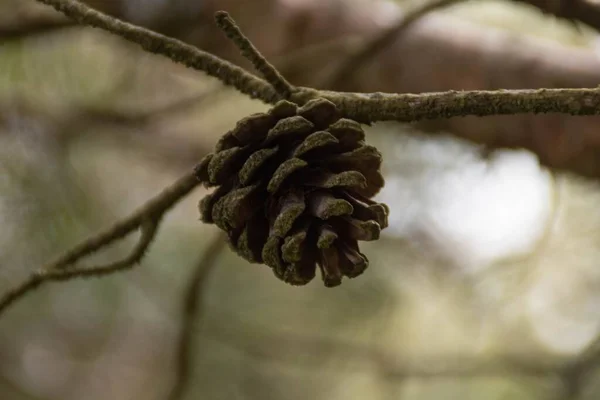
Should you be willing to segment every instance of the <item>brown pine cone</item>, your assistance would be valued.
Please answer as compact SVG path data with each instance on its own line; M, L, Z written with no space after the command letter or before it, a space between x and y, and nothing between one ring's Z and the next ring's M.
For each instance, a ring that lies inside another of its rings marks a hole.
M196 168L197 177L208 186L217 186L215 190L201 201L199 206L202 220L216 225L226 231L233 249L248 261L255 263L264 263L271 267L278 278L293 285L304 285L314 278L317 264L320 268L325 285L330 287L339 285L343 276L356 277L366 269L369 260L359 252L358 241L378 240L381 229L387 227L388 206L370 200L385 184L380 172L381 156L377 149L364 143L364 132L358 122L341 118L334 104L326 99L316 99L299 108L289 101L281 101L266 113L255 114L239 121L234 129L223 136L217 144L215 152L206 156Z

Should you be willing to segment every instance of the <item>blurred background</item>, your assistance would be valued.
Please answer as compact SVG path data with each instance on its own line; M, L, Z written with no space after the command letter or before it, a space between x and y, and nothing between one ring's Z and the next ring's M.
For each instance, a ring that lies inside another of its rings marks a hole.
M197 203L207 190L199 188L168 214L148 255L131 271L100 278L48 284L17 303L0 317L0 398L20 400L169 399L597 399L600 394L600 187L594 178L600 176L598 117L522 116L453 119L416 124L382 123L367 127L368 140L383 152L386 187L377 197L391 207L391 224L380 241L360 245L371 261L365 274L329 290L317 279L304 288L282 284L265 265L250 265L223 247L205 283L194 293L201 302L190 328L186 328L184 306L190 282L218 230L199 222ZM186 69L97 30L75 26L54 11L31 0L0 0L0 293L4 293L61 252L127 214L190 169L239 118L268 108L197 72ZM580 1L463 1L425 16L341 80L333 78L347 57L423 1L344 0L88 0L88 4L110 14L178 38L250 69L211 21L215 10L228 10L251 40L294 84L339 90L401 92L552 87L596 87L600 82L600 60L594 4ZM106 262L124 256L135 242L134 234L85 262ZM181 382L179 348L188 337L189 380Z

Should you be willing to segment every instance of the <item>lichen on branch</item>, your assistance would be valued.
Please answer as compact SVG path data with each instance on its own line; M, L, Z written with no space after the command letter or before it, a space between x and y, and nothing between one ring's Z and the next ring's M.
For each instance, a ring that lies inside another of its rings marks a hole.
M600 115L600 103L597 89L557 89L478 91L452 91L436 93L412 94L370 94L320 91L310 88L298 87L289 99L299 104L303 104L312 99L322 97L334 102L344 117L367 123L382 121L400 121L405 122L472 115L483 116L534 113L560 113L574 115ZM81 24L99 28L137 44L149 52L161 55L195 70L202 71L230 86L234 87L243 94L270 104L275 104L282 97L271 84L226 61L183 42L119 20L101 13L82 3L72 0L36 0L52 7Z

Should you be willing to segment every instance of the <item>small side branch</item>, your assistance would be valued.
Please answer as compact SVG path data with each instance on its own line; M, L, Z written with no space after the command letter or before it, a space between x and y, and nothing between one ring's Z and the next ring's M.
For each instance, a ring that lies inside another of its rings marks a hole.
M175 383L168 398L170 400L178 400L183 398L189 385L192 371L194 350L194 334L198 321L201 317L202 297L207 281L214 269L218 257L225 246L226 242L226 238L224 234L220 232L213 238L207 250L205 250L194 271L183 301L182 314L183 319L180 336L178 340L178 347L177 351Z
M269 63L266 59L242 32L227 12L221 11L216 13L215 18L218 26L225 34L238 48L243 56L249 60L255 68L271 85L284 99L289 97L295 89L277 70L273 65Z
M370 39L354 53L349 55L343 63L326 80L321 87L328 88L326 87L336 88L343 87L344 82L349 81L359 68L369 61L375 59L376 55L387 47L400 35L409 28L422 17L431 12L441 8L446 7L466 0L436 0L427 2L413 10L408 11L406 15L402 16L398 22L386 29L385 29Z
M452 91L437 93L411 94L368 94L322 91L309 88L299 87L290 97L300 104L316 97L324 97L336 103L344 116L365 123L381 121L394 121L409 122L422 120L474 115L481 116L535 113L560 113L574 115L600 115L600 96L597 89L557 89L478 91ZM74 0L36 0L42 3L47 4L82 24L100 28L138 44L149 52L165 56L176 62L206 73L237 89L252 98L273 104L279 100L280 96L269 83L224 60L182 42L112 18Z
M206 73L210 76L217 78L226 85L235 87L238 91L252 98L260 99L270 103L275 102L279 99L279 95L268 83L233 64L183 42L157 33L150 30L127 23L102 13L78 1L72 0L36 0L39 2L51 6L58 11L82 25L95 27L116 35L137 44L148 52L164 56L175 62Z
M128 256L118 261L107 264L90 267L79 266L76 268L68 268L61 270L45 272L44 270L40 271L38 275L45 281L61 281L68 280L72 278L83 277L98 277L110 274L131 268L143 258L154 239L158 230L160 221L160 217L154 219L150 219L140 226L141 234L139 240Z
M162 216L173 206L193 190L200 183L193 173L189 173L164 190L128 217L118 222L104 231L83 241L59 257L53 262L35 272L24 282L0 297L0 315L8 309L17 300L49 281L62 281L78 277L100 276L131 268L142 259L155 236ZM88 268L74 267L75 263L120 239L137 229L141 229L142 233L139 241L129 256L122 260L107 265Z
M42 269L34 273L24 282L15 288L4 294L0 300L0 315L12 304L23 296L49 282L56 281L65 281L80 277L99 277L123 270L131 268L142 259L153 240L156 234L159 220L150 220L142 228L142 233L138 242L130 254L124 259L105 265L96 266L88 268L83 267L62 269Z

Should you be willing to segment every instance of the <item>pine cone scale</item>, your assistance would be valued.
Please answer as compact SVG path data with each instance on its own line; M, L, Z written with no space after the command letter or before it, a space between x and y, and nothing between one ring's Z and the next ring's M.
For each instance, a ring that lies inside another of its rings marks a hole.
M354 210L353 206L346 200L334 197L333 195L326 191L314 191L309 198L309 208L311 215L315 216L322 220L327 220L334 216L351 215Z
M267 188L268 192L272 194L278 191L281 187L285 180L293 173L299 170L308 166L307 162L298 158L293 158L285 161L277 168L268 184Z
M296 190L297 191L290 191L286 197L282 198L282 203L276 216L271 232L271 234L284 238L291 229L294 223L300 215L304 212L306 205L304 197L304 193Z
M339 140L334 136L330 133L325 131L318 131L307 136L305 140L294 150L293 157L305 159L314 157L314 153L318 150L321 150L334 147L333 145L339 144Z
M250 155L246 161L241 168L238 174L240 184L245 185L249 184L253 180L260 170L266 163L276 155L278 151L278 146L273 148L267 148L261 149Z

